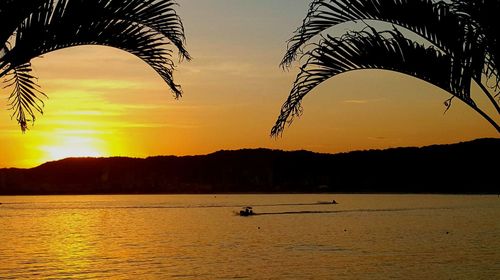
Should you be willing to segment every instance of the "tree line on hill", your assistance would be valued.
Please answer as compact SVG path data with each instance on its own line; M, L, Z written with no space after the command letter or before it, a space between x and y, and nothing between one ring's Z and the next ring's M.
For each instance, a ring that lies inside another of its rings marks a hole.
M145 194L164 193L168 194L229 193L314 193L325 192L376 193L500 193L500 184L498 180L498 167L495 163L500 155L500 139L481 139L468 142L449 145L437 145L420 148L396 148L385 150L373 150L334 154L322 154L305 151L295 151L291 152L263 149L248 149L233 151L220 151L208 155L190 156L160 156L143 159L118 157L112 158L72 158L46 163L32 169L0 169L0 195L91 194Z

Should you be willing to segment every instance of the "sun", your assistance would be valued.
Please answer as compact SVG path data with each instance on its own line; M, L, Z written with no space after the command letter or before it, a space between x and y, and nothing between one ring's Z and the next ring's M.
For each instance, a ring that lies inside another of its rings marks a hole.
M45 154L44 159L46 161L50 161L62 159L70 157L100 157L104 156L103 148L99 140L95 138L91 137L73 136L66 136L51 145L42 146L41 149Z

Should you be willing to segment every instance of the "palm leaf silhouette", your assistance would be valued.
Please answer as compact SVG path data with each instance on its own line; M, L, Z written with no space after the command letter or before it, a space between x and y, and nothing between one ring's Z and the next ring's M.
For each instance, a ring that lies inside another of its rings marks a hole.
M450 11L450 7L441 2L435 3L430 0L321 0L315 0L311 4L306 17L303 21L303 25L296 30L294 35L288 42L288 49L281 63L283 67L290 66L291 62L295 60L302 47L310 40L328 29L343 23L370 20L382 21L398 25L412 31L428 40L443 50L457 49L456 38L463 37L463 23L460 17Z
M477 38L481 44L485 46L486 52L484 59L484 72L488 79L494 79L492 82L491 88L498 92L500 85L500 47L499 43L500 37L500 28L498 28L498 15L500 12L500 1L482 0L463 0L461 1L454 1L452 6L461 17L469 26L469 32L473 32L478 34Z
M459 10L460 6L439 1L423 0L316 0L311 3L307 16L288 43L288 49L281 63L281 67L288 67L310 40L330 28L346 22L361 21L367 25L370 31L350 32L338 38L329 36L313 46L314 50L306 52L303 57L307 58L296 79L288 98L282 107L281 112L271 134L275 136L282 133L286 123L291 123L295 117L303 113L300 104L303 97L320 83L333 76L353 70L364 69L385 69L404 73L429 82L449 92L453 97L445 103L448 109L454 96L460 99L480 114L500 132L499 125L481 109L475 103L471 98L470 92L472 80L478 84L500 114L500 107L491 94L480 81L483 74L494 76L492 69L491 43L483 38L487 35L478 28L473 28L471 16ZM382 21L393 25L393 30L378 31L368 25L364 20ZM404 28L420 36L421 40L407 39L397 28Z
M45 0L4 0L0 2L0 44L5 44L10 36L12 35L17 28L20 22L24 20L35 9L47 1Z
M42 114L43 114L43 109L44 103L38 95L46 96L39 88L36 82L36 78L31 73L32 71L30 62L19 66L14 69L7 80L7 87L11 87L13 89L11 95L9 96L10 104L10 109L14 111L13 116L17 116L17 120L20 125L22 130L24 131L28 128L27 123L27 115L31 116L33 122L36 119L34 110Z
M172 51L169 45L174 45L178 50L181 58L191 59L184 46L184 30L179 17L174 10L175 2L168 0L61 0L42 1L30 11L29 15L17 24L15 31L15 43L0 59L0 68L5 68L0 76L28 63L34 58L50 52L70 47L84 45L100 45L114 47L128 52L140 58L152 67L164 80L177 98L183 95L179 85L175 84L173 78L173 72L175 65L172 59ZM34 103L26 104L35 107L35 111L24 108L16 108L17 118L23 130L23 124L30 120L19 112L26 112L34 120L34 111L42 112L40 103L40 99L34 99ZM15 99L27 94L36 95L36 91L29 92L17 92L11 96ZM18 100L11 100L12 104L24 104ZM26 80L16 79L21 83Z

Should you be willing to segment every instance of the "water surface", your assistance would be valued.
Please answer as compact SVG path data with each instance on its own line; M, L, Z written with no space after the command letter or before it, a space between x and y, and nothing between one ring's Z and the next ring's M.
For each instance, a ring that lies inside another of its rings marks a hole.
M0 197L0 279L391 279L498 279L500 272L500 199L496 196L426 195L168 195L138 195L134 196L92 196ZM257 216L241 217L234 214L241 206L253 206ZM339 204L317 204L336 199Z

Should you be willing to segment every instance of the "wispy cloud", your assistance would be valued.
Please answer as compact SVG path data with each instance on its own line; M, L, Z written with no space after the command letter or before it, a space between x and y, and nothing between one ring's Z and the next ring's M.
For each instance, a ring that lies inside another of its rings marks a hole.
M116 104L116 106L127 110L131 109L132 110L171 110L180 109L184 110L187 109L191 110L196 109L201 109L205 107L203 106L192 105L176 104L158 104L160 105L152 104Z
M117 127L128 128L176 128L191 129L199 127L200 126L189 124L185 124L165 123L133 123L121 124L121 123L117 125Z
M57 129L52 132L50 132L50 134L55 133L58 135L78 136L87 135L87 136L94 135L98 135L113 134L111 133L113 132L104 130L84 129L72 129L68 130L62 129Z
M102 120L98 121L86 120L66 120L58 119L56 120L48 120L43 124L46 125L53 126L58 128L63 127L70 127L66 130L63 128L57 130L60 131L65 131L64 134L86 134L99 132L99 134L109 134L113 132L106 129L116 129L139 128L196 128L199 126L194 124L182 123L174 123L152 122L132 122L112 121Z
M353 99L349 100L344 100L343 103L352 104L366 104L370 102L370 100L360 100Z
M121 115L120 113L107 111L99 111L88 110L84 111L70 111L58 112L57 116L79 116L83 117L100 116L116 116Z
M123 80L114 79L116 80L91 79L45 79L44 84L48 86L53 86L57 88L75 88L81 90L109 90L132 89L144 89L144 85L135 81Z
M343 103L350 104L363 104L374 103L384 101L384 98L374 98L372 99L347 99L342 101Z
M400 143L402 139L398 137L386 136L370 136L366 138L369 140L375 142L383 143L385 145L389 144L392 145L400 145L397 143Z

